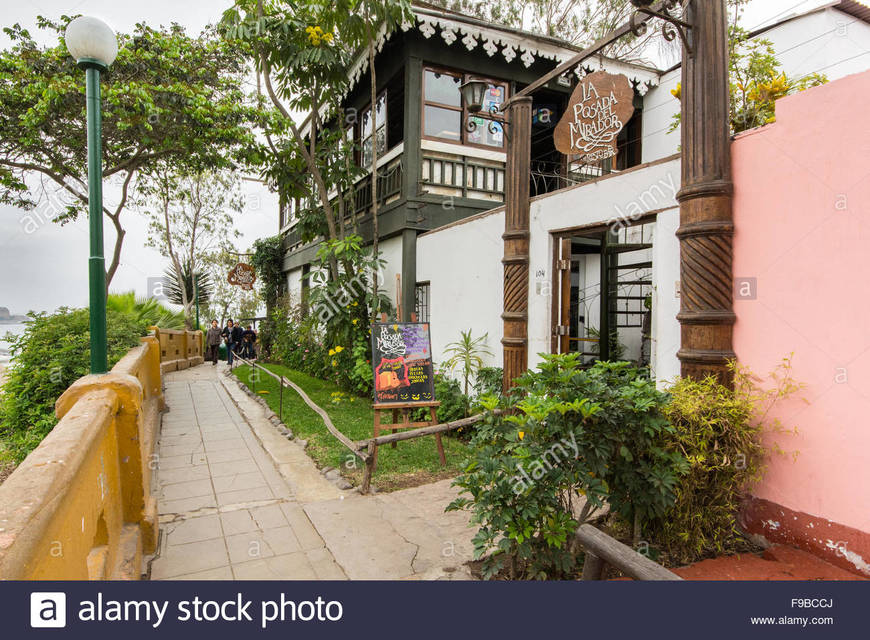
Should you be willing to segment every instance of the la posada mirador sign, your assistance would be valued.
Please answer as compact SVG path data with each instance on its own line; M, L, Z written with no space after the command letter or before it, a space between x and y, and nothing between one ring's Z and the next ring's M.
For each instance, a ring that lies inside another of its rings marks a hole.
M593 163L613 157L617 154L617 137L634 113L633 99L634 91L627 77L598 71L584 77L572 93L566 110L555 129L554 136L555 148L562 153L577 158L580 162Z

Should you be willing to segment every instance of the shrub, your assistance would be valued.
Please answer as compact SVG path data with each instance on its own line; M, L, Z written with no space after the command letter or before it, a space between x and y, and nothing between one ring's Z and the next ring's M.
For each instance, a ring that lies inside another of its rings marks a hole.
M31 319L23 333L11 340L12 363L6 372L7 378L0 401L0 437L9 455L18 462L24 459L56 424L54 405L57 398L76 380L89 372L89 313L87 309L74 309L62 308L53 314L29 314ZM147 333L148 322L134 315L109 309L107 314L109 366L113 365L131 349L140 343L139 337Z
M729 553L738 550L742 540L738 529L737 518L742 496L762 475L766 453L761 441L762 428L769 410L777 401L793 394L801 388L790 377L790 361L787 357L772 374L773 388L765 390L757 386L748 370L732 365L731 370L734 375L734 389L721 385L713 376L700 381L681 379L670 389L671 401L664 409L665 415L676 428L668 433L667 446L683 452L690 467L676 489L676 501L663 517L650 522L643 533L677 563L688 563L708 555ZM774 421L774 430L781 426Z
M473 455L455 482L466 493L448 506L448 510L470 509L473 522L480 527L474 538L475 557L485 557L483 572L487 578L497 574L509 557L511 577L549 578L573 576L576 560L567 543L575 528L606 501L612 512L631 522L661 515L675 501L674 489L686 463L679 454L662 447L666 433L673 430L660 411L667 399L641 371L626 363L599 362L589 370L581 370L577 354L545 355L538 370L521 375L512 394L500 400L493 397L481 399L487 415L472 437ZM496 417L491 411L499 405L505 409L514 407L519 411ZM586 495L586 503L578 515L574 502L578 493Z
M474 386L474 392L477 398L488 395L498 395L502 392L503 376L503 369L499 367L483 367L478 370Z

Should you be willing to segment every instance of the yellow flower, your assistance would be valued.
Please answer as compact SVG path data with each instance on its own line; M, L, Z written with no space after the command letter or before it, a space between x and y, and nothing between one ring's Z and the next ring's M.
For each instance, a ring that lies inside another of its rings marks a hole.
M331 356L335 355L336 351L335 349L330 349L328 353L329 356Z
M344 347L339 345L340 346L335 347L335 350L334 350L336 354L339 353L344 350Z
M332 42L333 38L333 34L330 32L331 33L326 33L324 34L322 39L327 42Z
M524 431L519 431L518 434L520 440L523 440L525 435Z
M354 307L358 306L358 302L356 301L355 300L352 304L353 307L354 305Z
M675 89L671 91L671 93L676 99L680 100L681 98L681 83L678 83Z
M358 320L359 319L355 318L352 321L353 326L358 324Z
M337 361L333 359L331 364L332 364L333 367L337 366Z

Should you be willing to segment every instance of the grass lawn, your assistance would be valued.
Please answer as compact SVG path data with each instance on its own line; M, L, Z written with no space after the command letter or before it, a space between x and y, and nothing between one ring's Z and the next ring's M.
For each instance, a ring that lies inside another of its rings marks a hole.
M378 490L387 491L418 485L457 475L468 453L467 444L446 433L442 436L447 464L446 468L440 466L434 437L430 436L399 442L395 449L385 446L379 448L377 469L373 478L373 484ZM307 452L321 468L327 466L342 470L342 474L358 486L361 482L364 464L328 431L319 415L310 408L293 389L285 388L283 392L283 411L281 418L297 437L308 441ZM353 396L339 390L336 385L275 364L263 364L270 370L291 380L305 390L311 399L328 413L336 428L353 441L373 437L374 414L370 400ZM277 381L261 372L255 386L258 394L265 399L275 413L279 413L279 386ZM251 367L243 365L234 368L232 373L251 388Z

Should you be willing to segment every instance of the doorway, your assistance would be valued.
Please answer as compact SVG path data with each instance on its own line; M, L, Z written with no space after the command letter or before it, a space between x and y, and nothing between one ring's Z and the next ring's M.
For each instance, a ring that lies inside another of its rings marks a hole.
M579 353L582 365L588 366L599 360L629 361L639 366L649 366L651 352L653 272L652 251L656 223L653 219L626 226L618 225L554 233L552 334L551 353Z

